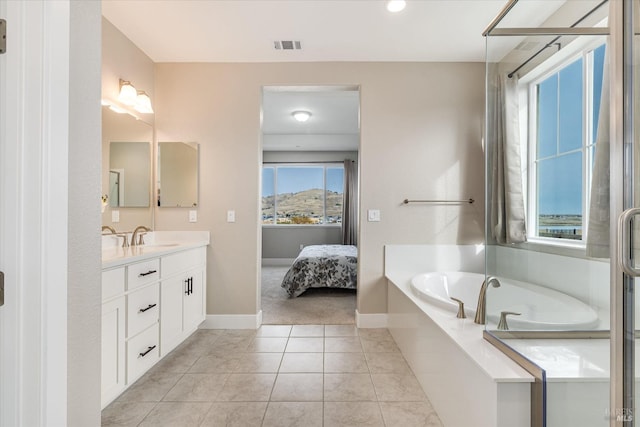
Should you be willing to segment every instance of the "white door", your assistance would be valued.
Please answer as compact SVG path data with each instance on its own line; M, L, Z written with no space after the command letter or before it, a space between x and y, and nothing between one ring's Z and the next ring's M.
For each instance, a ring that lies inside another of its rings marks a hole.
M0 0L0 18L7 21L7 52L0 55L0 270L5 273L4 305L0 309L0 427L27 425L66 425L67 409L67 224L68 180L69 68L69 2L25 1Z

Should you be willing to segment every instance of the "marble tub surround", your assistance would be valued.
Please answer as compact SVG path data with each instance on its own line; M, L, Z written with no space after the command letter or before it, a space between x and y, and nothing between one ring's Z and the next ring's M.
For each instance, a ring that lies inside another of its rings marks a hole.
M400 426L404 427L443 426L388 330L384 329L358 329L351 325L263 325L257 330L199 330L160 362L114 402L102 411L102 426L219 426Z
M180 251L187 249L209 245L210 241L210 232L206 231L157 231L146 233L144 237L145 244L126 247L122 247L122 238L111 234L102 236L102 268L110 268L136 261L168 254ZM130 231L127 235L129 243L131 239Z
M445 425L449 427L463 426L492 427L498 426L511 427L530 425L530 384L535 380L532 376L487 341L482 338L483 326L473 323L473 319L457 319L453 313L427 303L415 295L410 287L411 279L417 274L433 271L465 271L482 273L484 266L484 250L480 245L387 245L385 249L385 275L388 280L388 320L389 330L411 369Z

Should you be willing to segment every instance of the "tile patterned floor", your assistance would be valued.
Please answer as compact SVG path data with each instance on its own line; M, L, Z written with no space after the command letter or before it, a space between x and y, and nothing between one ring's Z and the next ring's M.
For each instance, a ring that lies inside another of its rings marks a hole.
M259 330L199 330L149 371L102 412L102 426L239 426L304 426L397 426L407 427L443 426L387 329L358 329L352 325L263 325Z

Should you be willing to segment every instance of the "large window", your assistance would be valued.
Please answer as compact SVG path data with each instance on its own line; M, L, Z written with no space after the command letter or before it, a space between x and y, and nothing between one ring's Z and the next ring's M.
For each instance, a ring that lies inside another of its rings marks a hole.
M529 83L530 115L529 184L529 237L579 240L583 239L586 225L589 193L598 122L604 58L604 45L593 49L588 49L552 71Z
M262 179L262 223L276 225L307 224L311 225L324 224L341 224L342 220L344 168L340 165L299 164L301 165L275 165L263 166Z

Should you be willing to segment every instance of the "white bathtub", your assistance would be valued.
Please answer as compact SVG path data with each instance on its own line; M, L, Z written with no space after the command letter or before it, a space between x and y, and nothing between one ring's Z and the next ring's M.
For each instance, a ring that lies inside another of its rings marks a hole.
M499 288L488 287L486 297L488 322L498 323L501 310L521 313L521 315L507 317L510 330L587 330L595 328L598 323L598 316L595 310L581 301L563 293L539 286L514 280L498 278L501 284ZM464 272L432 272L416 275L411 282L411 288L416 295L430 303L453 312L457 312L458 304L449 298L453 297L462 300L465 304L466 317L474 318L480 288L485 278L483 274Z

